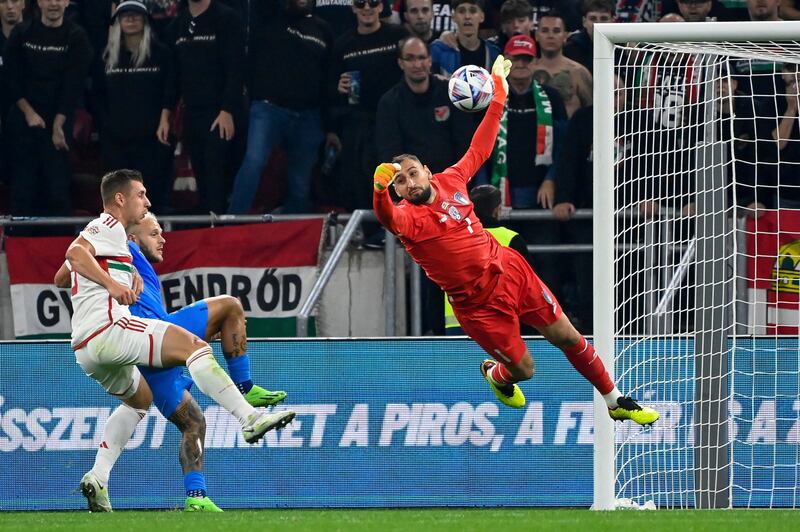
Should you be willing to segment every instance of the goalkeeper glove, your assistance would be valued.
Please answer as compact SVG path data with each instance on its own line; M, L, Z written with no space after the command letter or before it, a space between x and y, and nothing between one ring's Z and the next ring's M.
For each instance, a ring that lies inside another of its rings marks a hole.
M374 189L378 192L383 192L387 189L394 179L396 172L400 170L400 165L396 163L382 163L376 167L374 174Z
M503 55L499 55L496 59L492 67L492 76L495 86L495 94L501 91L504 97L508 95L509 89L508 83L506 79L511 69L511 60L505 59Z

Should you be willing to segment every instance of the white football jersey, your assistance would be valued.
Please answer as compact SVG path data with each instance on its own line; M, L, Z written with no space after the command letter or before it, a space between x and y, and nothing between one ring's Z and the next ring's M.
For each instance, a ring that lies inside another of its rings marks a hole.
M71 296L73 308L72 324L72 347L76 351L91 339L121 318L130 316L129 308L116 302L105 288L73 271L71 275L72 279ZM100 217L92 221L81 231L80 236L92 244L95 250L95 257L100 267L110 274L111 278L124 286L132 287L133 271L131 256L127 244L127 235L122 223L107 213L103 213Z

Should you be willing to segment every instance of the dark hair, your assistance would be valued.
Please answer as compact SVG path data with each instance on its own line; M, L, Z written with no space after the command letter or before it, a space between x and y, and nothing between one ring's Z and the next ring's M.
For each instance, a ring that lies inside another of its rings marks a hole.
M406 160L410 160L414 161L419 164L422 165L422 164L416 155L410 154L401 154L396 156L392 159L392 163L396 163L400 164Z
M102 200L105 205L111 204L116 194L120 192L126 192L132 181L137 181L143 184L143 179L142 175L139 171L128 169L119 169L107 173L102 178L100 187Z
M407 36L398 41L397 48L398 57L402 57L404 47L412 40L416 40L423 44L426 50L426 52L430 57L430 48L427 42L424 41L418 37L414 36Z
M484 0L451 0L451 12L456 10L456 8L462 4L472 4L478 6L481 10L485 12L485 4Z
M582 15L585 16L590 12L604 12L610 14L612 18L616 16L616 8L614 3L610 0L586 0L582 7Z
M489 221L497 221L494 212L501 204L501 191L494 185L476 185L469 193L470 198L473 202L474 206L474 210L477 216L482 223Z
M564 15L557 9L554 8L539 14L537 24L540 24L541 19L550 17L551 18L557 18L561 20L566 30L566 19Z
M502 5L500 10L501 20L503 22L516 18L525 17L533 19L533 10L532 6L528 0L505 0Z

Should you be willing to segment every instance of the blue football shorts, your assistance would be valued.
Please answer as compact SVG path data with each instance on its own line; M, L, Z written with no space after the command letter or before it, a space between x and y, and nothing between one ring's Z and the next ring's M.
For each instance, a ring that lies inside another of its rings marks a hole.
M153 397L153 403L167 420L173 414L182 400L184 391L190 389L194 382L185 372L185 366L180 366L169 368L151 368L139 366L139 370L151 389ZM204 340L208 319L208 309L206 301L199 301L168 315L164 321L180 326Z

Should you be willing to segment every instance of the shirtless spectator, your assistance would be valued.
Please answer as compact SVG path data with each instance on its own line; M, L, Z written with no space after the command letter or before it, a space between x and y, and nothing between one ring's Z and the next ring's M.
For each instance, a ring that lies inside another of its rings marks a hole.
M536 39L539 45L541 56L536 59L534 66L534 77L539 84L550 86L558 91L564 101L569 118L578 109L592 103L592 76L585 67L563 55L563 49L568 35L566 31L564 19L557 11L551 10L541 16L536 33Z

